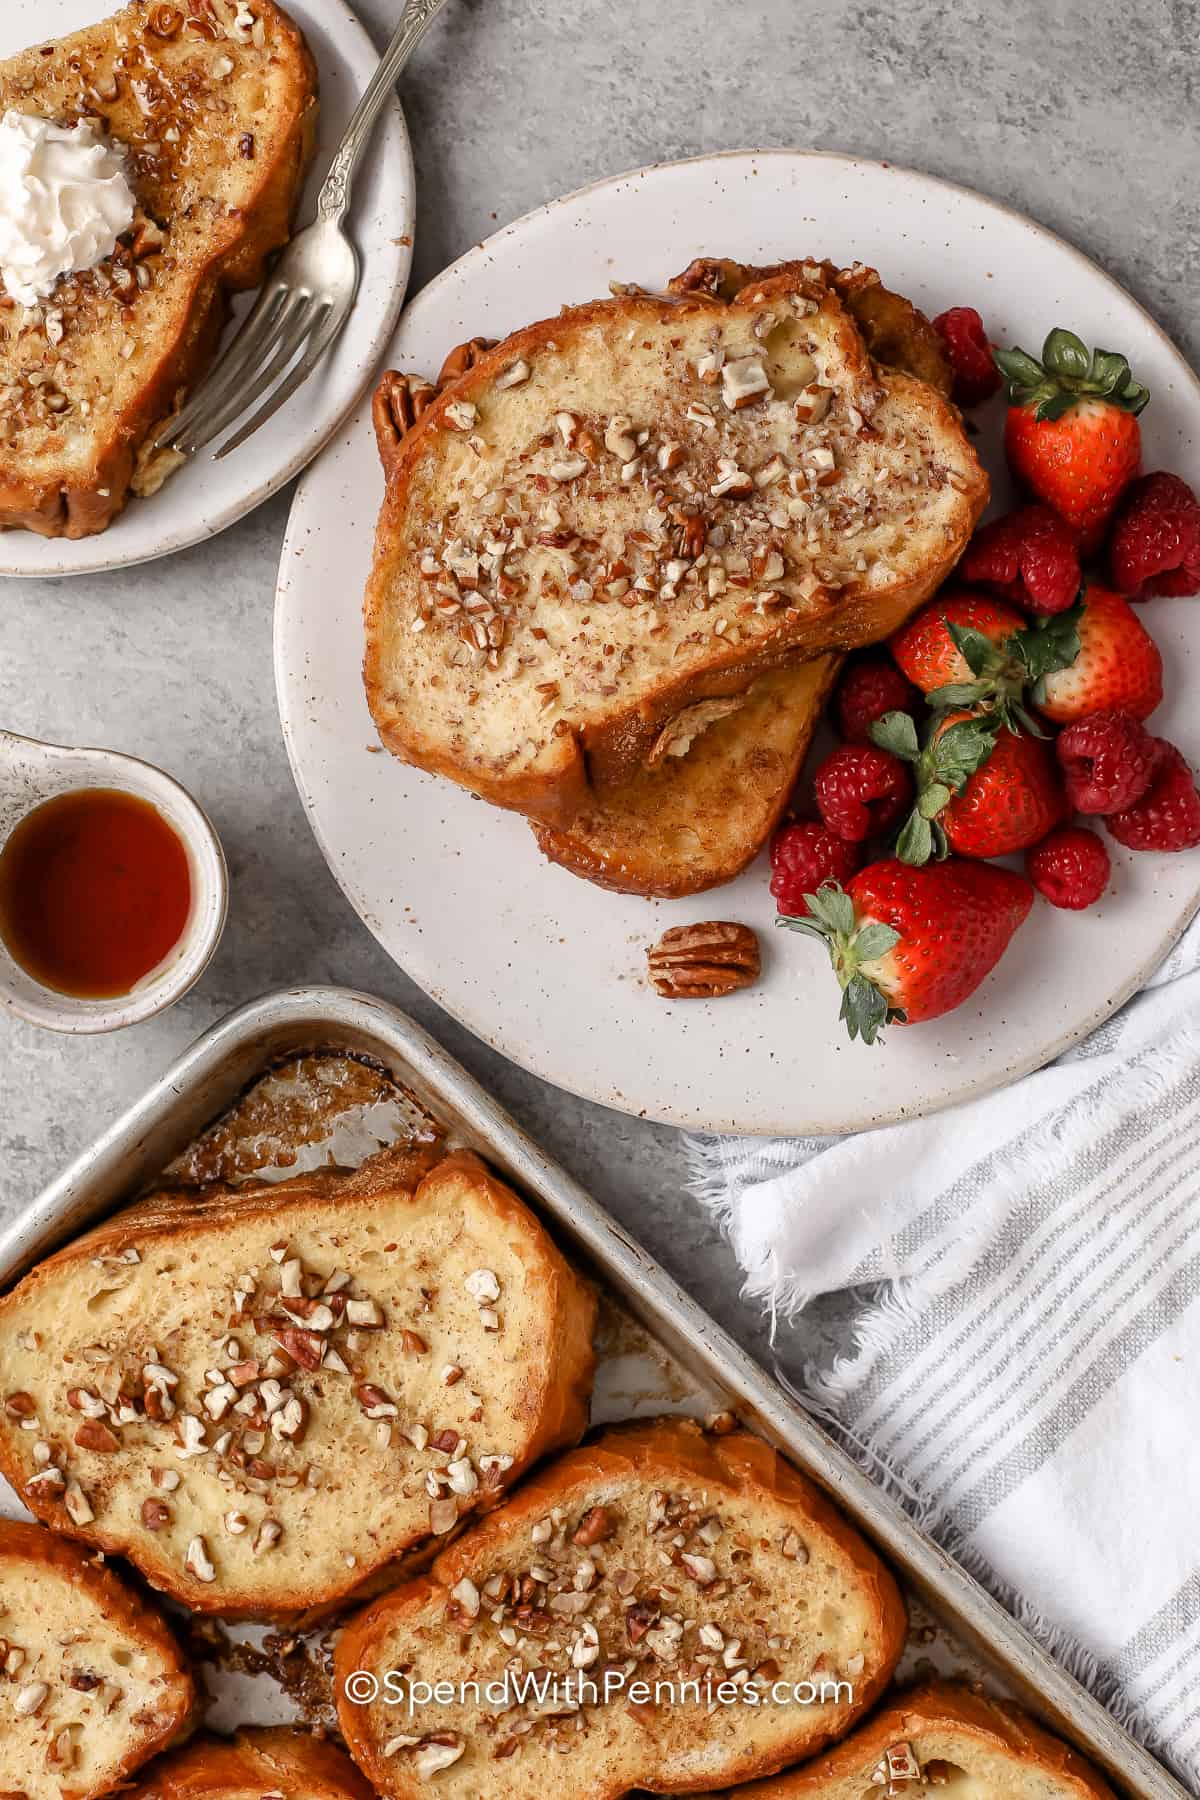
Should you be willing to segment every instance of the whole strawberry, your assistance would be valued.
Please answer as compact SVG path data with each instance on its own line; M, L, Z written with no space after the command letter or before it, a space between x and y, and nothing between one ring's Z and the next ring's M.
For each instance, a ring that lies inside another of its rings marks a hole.
M832 884L807 897L809 917L776 920L778 924L821 938L826 943L843 996L840 1014L851 1036L872 1044L887 1023L916 1023L942 1016L966 1000L996 965L1032 905L1033 890L1023 877L992 865L949 860L918 869L893 858L867 866L842 888Z
M1026 708L1026 693L1047 673L1070 666L1078 651L1077 605L1031 624L1011 606L969 589L946 589L890 640L892 652L903 671L921 688L934 709L984 707L1037 737L1042 729Z
M1109 545L1109 560L1113 587L1132 598L1148 598L1155 595L1188 596L1200 591L1200 501L1185 481L1170 472L1160 470L1135 481L1124 493L1113 527Z
M1065 817L1069 809L1053 751L1047 740L1012 729L995 713L980 715L958 710L935 720L926 745L921 748L903 715L893 715L876 726L878 741L913 766L917 793L915 809L897 839L896 854L904 862L918 866L951 850L965 857L990 859L1034 845Z
M1149 785L1139 800L1127 810L1107 817L1105 822L1114 838L1128 848L1141 851L1172 852L1192 848L1200 843L1200 799L1194 774L1180 751L1166 740L1156 738L1151 740L1154 747L1154 758Z
M1028 505L980 528L969 544L957 571L965 580L988 587L1016 605L1042 615L1066 611L1077 598L1081 582L1080 563L1074 532L1058 515L1043 505Z
M805 893L817 891L827 881L847 881L860 865L862 854L861 845L835 835L821 821L809 819L788 825L775 834L770 846L771 877L770 888L780 914L802 915L806 912Z
M954 630L972 632L1000 647L1027 625L1027 620L1011 606L969 588L946 587L891 638L889 646L894 659L907 678L925 695L952 683L972 681L974 673L962 655L953 635Z
M1157 646L1126 599L1094 583L1086 591L1076 626L1080 649L1069 666L1046 672L1034 687L1032 697L1039 711L1046 717L1064 725L1096 712L1120 712L1142 721L1158 706L1163 696L1162 661Z
M1141 436L1137 416L1149 401L1149 391L1133 380L1126 357L1106 350L1089 351L1074 333L1057 327L1047 335L1040 362L1021 349L995 352L996 362L1006 380L1010 404L1005 427L1006 453L1014 475L1027 490L1050 506L1077 531L1084 554L1096 551L1124 488L1137 475L1141 458Z

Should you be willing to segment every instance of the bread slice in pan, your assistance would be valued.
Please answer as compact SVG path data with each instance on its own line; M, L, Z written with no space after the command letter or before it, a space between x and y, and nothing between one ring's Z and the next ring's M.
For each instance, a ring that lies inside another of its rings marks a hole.
M1086 1761L1012 1704L991 1701L959 1685L937 1681L900 1696L837 1747L794 1771L737 1791L738 1800L886 1800L917 1800L926 1795L942 1800L1115 1800L1110 1787Z
M132 1561L153 1585L200 1612L279 1619L335 1606L420 1541L449 1533L461 1518L491 1504L533 1461L582 1434L592 1373L593 1298L526 1207L471 1154L449 1155L420 1179L383 1153L352 1176L306 1175L284 1183L195 1196L168 1192L135 1204L44 1262L0 1303L0 1469L46 1523Z
M106 1794L189 1728L196 1708L196 1689L179 1649L162 1619L102 1562L37 1525L0 1518L0 1795L12 1800L91 1800Z
M87 119L125 151L126 171L138 208L135 226L96 269L61 279L45 302L29 310L15 303L0 306L0 524L73 539L101 531L122 511L130 492L150 495L183 458L146 449L151 434L179 405L213 356L230 292L259 285L267 256L283 244L315 140L317 73L301 32L274 0L135 0L103 22L0 62L0 106L68 125Z
M781 817L805 759L841 659L828 655L762 674L743 694L698 703L669 726L650 763L618 788L591 796L569 827L532 826L539 846L549 860L605 888L647 896L676 899L732 880L753 860Z
M729 303L702 293L672 298L633 293L575 308L512 335L441 392L393 447L365 607L367 696L383 742L399 756L548 823L569 823L594 789L614 786L645 764L669 723L697 702L742 692L765 667L883 638L927 597L955 563L986 500L987 484L954 409L923 382L876 367L849 312L828 283L790 272L752 284Z
M714 1438L688 1422L666 1421L609 1430L526 1481L515 1496L439 1557L427 1577L400 1586L350 1621L336 1649L335 1689L341 1729L356 1761L387 1800L416 1800L433 1774L446 1800L538 1800L566 1780L590 1800L612 1800L635 1787L673 1794L755 1778L811 1753L848 1728L883 1690L901 1650L906 1614L895 1582L871 1549L814 1487L761 1441L742 1432ZM772 1698L772 1687L840 1682L844 1689L809 1703ZM738 1696L752 1684L764 1703L712 1700L683 1682L711 1687ZM504 1679L532 1670L558 1685L518 1694ZM451 1683L449 1703L423 1705L420 1684ZM359 1670L381 1682L378 1698L354 1700ZM619 1679L646 1681L649 1698L634 1686L612 1690Z
M332 1744L293 1729L272 1727L240 1730L233 1739L198 1738L181 1751L162 1758L148 1769L126 1800L269 1800L375 1800L370 1787L346 1755Z

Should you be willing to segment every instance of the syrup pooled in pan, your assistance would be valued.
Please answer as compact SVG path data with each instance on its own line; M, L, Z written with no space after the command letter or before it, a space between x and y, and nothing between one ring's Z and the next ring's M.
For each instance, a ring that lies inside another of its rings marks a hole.
M193 900L188 851L170 824L148 801L118 789L84 788L65 792L42 803L17 823L0 852L0 936L18 965L43 987L81 999L112 998L128 994L167 957L185 932Z

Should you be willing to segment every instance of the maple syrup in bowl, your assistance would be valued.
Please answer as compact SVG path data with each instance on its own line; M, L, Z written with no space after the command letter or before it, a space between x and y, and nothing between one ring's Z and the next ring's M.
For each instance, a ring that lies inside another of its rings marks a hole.
M0 732L0 1002L35 1023L67 1032L104 1032L148 1017L166 1008L194 983L215 950L225 920L227 877L219 840L198 804L164 771L116 752L54 746Z

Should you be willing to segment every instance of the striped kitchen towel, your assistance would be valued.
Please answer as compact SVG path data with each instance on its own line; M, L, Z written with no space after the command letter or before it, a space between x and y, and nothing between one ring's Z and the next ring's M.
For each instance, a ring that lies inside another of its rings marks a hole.
M842 1441L1184 1780L1200 1793L1200 921L1194 923L1149 987L1074 1052L1010 1088L936 1116L840 1140L693 1139L694 1189L723 1221L746 1276L746 1292L773 1313L779 1359ZM834 1355L804 1363L804 1306L818 1294L854 1289L858 1307Z

